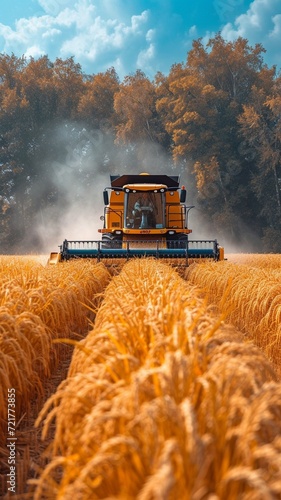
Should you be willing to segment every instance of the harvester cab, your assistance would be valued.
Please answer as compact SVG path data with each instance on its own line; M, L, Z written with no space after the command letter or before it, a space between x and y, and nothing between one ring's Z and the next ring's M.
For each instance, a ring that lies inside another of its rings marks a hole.
M126 258L148 256L159 258L178 258L185 259L188 264L188 258L211 258L215 260L224 260L224 249L218 245L217 240L190 240L189 235L192 231L188 226L188 215L193 206L186 206L186 190L184 186L180 187L179 177L175 176L148 174L144 173L139 175L129 174L110 176L110 186L106 187L103 192L104 212L101 218L104 226L98 230L101 235L101 239L97 241L71 241L65 240L60 247L60 252L51 254L49 262L54 263L72 258L89 258L93 257L99 259Z

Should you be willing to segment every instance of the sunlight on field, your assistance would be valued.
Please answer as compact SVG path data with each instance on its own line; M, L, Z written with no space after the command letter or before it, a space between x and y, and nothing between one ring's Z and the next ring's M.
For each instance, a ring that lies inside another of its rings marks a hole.
M28 410L29 399L37 392L38 398L57 360L54 339L67 338L76 344L67 376L37 414L37 425L43 424L43 439L49 438L46 454L46 466L29 484L28 490L34 500L80 498L84 500L104 498L173 499L202 497L210 494L217 498L277 498L281 495L280 422L276 417L281 411L280 356L281 314L280 255L230 254L226 261L193 263L180 273L165 263L150 259L133 260L127 263L106 265L86 260L71 261L54 266L45 266L45 256L0 257L1 297L0 318L1 402L5 401L7 387L15 387L18 395L17 419ZM5 405L1 405L1 442L5 442ZM55 433L48 438L51 428ZM3 457L8 451L3 447Z
M0 382L0 442L5 443L7 408L5 402L8 388L14 388L17 396L16 415L17 420L26 412L28 413L31 399L35 397L42 398L44 381L49 378L52 371L59 361L60 346L54 347L53 340L62 337L70 337L74 329L77 334L83 334L88 328L88 311L85 304L95 308L99 301L95 299L98 293L102 292L111 277L103 265L92 266L84 262L70 263L66 266L48 267L41 265L45 260L45 256L0 256ZM4 454L8 451L1 446L1 450Z
M281 268L281 254L225 254L228 261L233 263L242 264L255 267L268 268L276 269Z

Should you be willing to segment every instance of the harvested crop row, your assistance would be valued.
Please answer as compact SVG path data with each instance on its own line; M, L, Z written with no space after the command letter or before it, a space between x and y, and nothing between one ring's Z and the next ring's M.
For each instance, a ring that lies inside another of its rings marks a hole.
M269 363L257 347L249 343L244 344L242 335L232 327L223 324L195 287L182 279L170 267L148 259L126 263L119 276L114 277L107 288L92 331L75 349L68 377L46 404L38 420L45 419L45 436L52 421L56 420L56 431L49 463L35 484L34 500L58 498L88 500L107 498L150 500L164 498L169 499L208 498L240 498L244 494L257 499L274 498L281 494L280 432L281 424L275 416L281 412L281 388Z
M5 443L4 437L7 432L7 399L8 389L13 388L16 394L16 422L25 413L29 411L30 403L33 398L42 396L44 379L49 376L52 370L58 361L59 346L53 344L53 340L59 337L68 337L74 332L81 333L88 329L88 311L85 304L96 307L99 302L98 294L103 291L110 278L109 274L102 264L93 266L92 263L81 262L69 263L46 268L32 259L2 256L0 260L0 394L0 442ZM1 448L1 452L7 453L7 449Z
M279 269L265 269L251 266L234 264L230 262L222 262L220 263L207 263L199 266L193 265L187 271L186 276L191 282L204 290L212 303L216 303L234 325L249 336L265 353L280 373L281 345L281 285Z

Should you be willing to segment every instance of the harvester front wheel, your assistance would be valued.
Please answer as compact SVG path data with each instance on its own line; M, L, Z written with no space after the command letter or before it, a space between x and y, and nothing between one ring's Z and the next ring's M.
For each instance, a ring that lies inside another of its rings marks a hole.
M102 236L102 248L108 249L113 248L122 248L122 239L116 235L112 233L103 233Z
M184 234L179 234L178 243L178 248L186 248L188 240L188 235L183 233Z
M188 235L183 233L181 234L176 234L171 237L172 238L167 238L167 248L173 249L182 248L186 248L187 243L188 239Z

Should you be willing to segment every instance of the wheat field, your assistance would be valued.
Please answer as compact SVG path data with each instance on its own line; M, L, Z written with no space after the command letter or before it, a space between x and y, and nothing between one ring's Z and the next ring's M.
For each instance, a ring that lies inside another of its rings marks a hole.
M202 288L211 303L215 303L224 314L227 320L233 324L259 346L274 365L280 376L281 360L281 256L277 255L261 256L248 255L244 256L231 256L230 261L199 266L195 264L186 271L186 278L191 282Z
M51 269L41 264L39 259L1 256L0 261L0 404L0 431L1 471L5 464L5 459L9 453L6 446L7 426L7 399L8 389L14 389L16 393L16 421L29 416L31 402L34 398L39 402L43 400L44 392L44 381L50 377L51 373L60 362L61 344L54 344L54 340L63 337L69 338L74 330L77 334L84 333L89 326L87 310L83 304L96 308L100 299L99 295L104 289L110 278L108 271L102 265L90 266L82 262L70 263L65 267L56 266Z
M49 499L93 499L152 500L277 499L281 497L281 409L279 313L281 308L279 279L281 258L277 256L231 255L228 261L195 263L180 274L166 263L150 259L137 259L108 270L104 265L86 261L69 262L47 268L38 263L20 260L18 266L7 258L0 260L0 270L7 278L2 288L0 326L2 334L0 343L2 395L4 399L6 383L18 384L18 392L23 394L17 417L27 410L32 391L44 392L44 384L57 361L57 350L62 346L75 345L67 375L39 409L35 426L42 428L42 443L46 442L44 453L44 465L22 490L20 498ZM7 364L9 338L18 347L12 351L15 360L20 359L27 372L33 368L33 389L24 386L19 374ZM22 328L14 328L18 321L25 321ZM7 374L15 379L6 380ZM22 335L15 341L19 331Z

